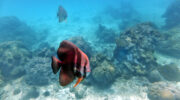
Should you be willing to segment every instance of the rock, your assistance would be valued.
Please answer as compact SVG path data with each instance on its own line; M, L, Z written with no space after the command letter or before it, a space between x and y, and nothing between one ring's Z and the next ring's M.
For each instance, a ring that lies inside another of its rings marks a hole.
M174 83L164 82L157 82L155 83L154 83L148 87L148 96L150 100L180 100L179 97L180 92L180 88Z
M75 88L72 88L70 91L74 93L75 93L75 95L77 99L80 99L86 96L87 92L86 93L87 87L85 85L79 84L80 85Z
M161 75L158 70L154 70L149 73L148 74L147 78L148 78L150 82L156 82L163 81L164 80L162 76Z
M16 89L13 91L13 95L17 95L22 91L20 89Z
M56 52L55 48L50 46L49 44L45 42L46 43L41 43L38 48L38 50L37 48L34 52L36 56L41 57L51 57L52 55L56 55L56 53L54 52Z
M179 22L180 24L180 14L179 9L180 11L180 7L179 4L180 6L180 1L178 0L174 0L169 6L165 12L162 17L165 18L165 24L164 28L169 29L174 27L180 25Z
M43 94L45 97L50 96L50 92L49 91L45 91Z
M26 100L35 99L38 97L39 97L40 94L38 90L36 90L38 89L34 87L32 88L28 91L24 97L22 97L22 100Z
M93 55L90 59L91 69L92 70L96 67L97 67L99 63L105 61L103 60L108 60L107 57L100 53L98 54Z
M160 34L157 30L156 26L154 24L150 23L146 22L148 23L142 23L130 28L124 32L120 34L120 35L116 40L116 47L114 51L114 58L116 58L120 66L121 65L123 66L119 67L122 72L127 72L122 74L128 74L128 75L132 74L133 76L135 75L148 76L146 75L154 69L160 66L156 61L156 59L154 55L153 56L157 42L158 40L159 42ZM126 71L122 71L125 70L126 68ZM125 76L127 75L123 75Z
M98 86L103 87L107 87L111 85L116 78L117 76L116 77L117 73L115 67L112 65L114 64L112 64L106 60L105 60L101 63L99 63L97 67L92 70L92 76L95 81L98 85Z
M167 31L166 31L163 33L161 41L158 42L158 46L156 47L156 51L157 51L162 54L165 55L172 57L179 58L180 58L180 25L179 27L175 27Z
M158 68L158 70L160 73L166 80L171 81L180 81L180 68L175 64L167 64L169 65L165 65L163 66Z
M4 80L2 74L1 73L1 69L0 72L0 87L4 84Z
M16 78L20 77L25 74L24 67L28 61L31 57L32 56L31 53L21 42L17 41L10 41L6 42L0 43L0 59L2 59L4 60L0 60L0 68L2 72L2 74L5 78L6 76L6 80L12 79L16 79Z
M32 45L38 44L40 42L45 39L46 39L48 32L47 30L41 30L35 31L32 27L28 26L25 22L22 21L18 18L14 16L6 16L4 17L0 17L0 31L1 35L0 42L11 41L20 41L24 43L27 48L32 48Z
M106 8L105 9L104 13L112 18L111 21L114 20L117 22L120 22L119 27L119 29L124 30L131 26L140 22L140 16L138 12L134 8L127 0L127 2L125 1L121 1L121 4L120 2L118 7L115 7L109 6ZM123 9L125 10L120 10ZM107 21L107 18L106 19Z
M116 34L114 30L113 29L109 29L104 26L100 24L99 24L98 28L95 33L97 37L98 37L100 42L109 43L114 43L115 41Z
M89 58L92 56L93 52L89 42L88 42L82 37L72 37L67 40L71 41L73 43L85 53L86 53Z
M26 84L33 86L43 86L47 85L51 82L57 81L55 77L57 76L54 76L51 68L51 58L35 57L33 57L33 58L29 60L29 62L25 65L27 66L24 66L27 73L25 77L24 78Z
M12 70L10 74L12 75L12 78L18 78L23 76L27 73L26 72L24 68L23 70L21 65L20 67L18 67Z

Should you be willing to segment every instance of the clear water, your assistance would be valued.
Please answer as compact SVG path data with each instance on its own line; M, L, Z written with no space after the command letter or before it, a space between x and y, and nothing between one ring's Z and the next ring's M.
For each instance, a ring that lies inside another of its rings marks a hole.
M149 65L142 65L147 73L143 75L140 75L122 68L124 68L122 63L127 61L131 62L132 61L137 62L135 58L131 55L138 53L134 50L132 53L130 48L129 51L121 53L122 49L119 50L117 54L115 53L118 43L116 38L113 42L109 42L113 38L107 38L110 37L117 38L126 32L126 30L130 29L141 23L150 22L157 26L154 29L158 31L162 38L158 37L158 44L155 40L150 44L149 48L143 49L148 51L150 47L156 45L152 56L156 58L155 62L159 64L152 70L158 70L159 66L161 67L167 64L175 63L178 67L180 59L179 52L180 44L179 40L180 32L180 25L173 26L170 28L165 27L167 23L166 18L162 17L163 15L175 0L0 0L0 100L80 100L78 99L87 100L157 100L151 98L149 91L150 86L154 84L149 78L149 74L153 71L145 68L154 62L147 64ZM93 67L87 82L83 82L74 89L75 79L72 83L65 87L59 86L59 73L54 75L51 68L51 56L55 55L61 41L73 38L79 47L89 56L90 63ZM107 65L101 65L104 63L92 58L98 53L104 55L101 59L105 58L110 63L112 63L115 69L112 73L117 73L113 76L109 76L113 79L111 81L106 80L107 72L98 78L103 81L99 82L93 77L93 73L96 67L103 66L110 67ZM58 8L61 4L67 12L68 16L66 21L59 23L57 15ZM170 80L165 78L170 76L162 74L163 79L156 82L170 82L167 84L172 84L178 88L180 88L180 78L177 76L177 80ZM142 41L147 40L147 45L151 40L151 36L142 35ZM98 30L100 25L106 28L104 34L101 29L98 36ZM167 94L170 99L162 96L161 100L175 100L172 96L172 98ZM180 13L177 13L177 19L172 19L168 22L172 22L175 20L179 21ZM82 43L81 39L75 37L83 37L86 43ZM139 42L141 44L135 45L135 48L139 49L139 45L143 45ZM134 41L127 37L127 39L133 43ZM160 77L156 73L154 78ZM92 52L87 48L91 46ZM174 75L180 75L180 71L175 74ZM132 64L129 67L133 69ZM105 86L101 87L104 82ZM173 92L174 88L170 87ZM77 41L81 42L78 45ZM124 70L128 72L123 73ZM173 12L168 15L174 14ZM175 70L168 72L171 73ZM91 52L88 55L87 52ZM130 54L126 52L131 52L131 54ZM179 94L180 90L177 90Z

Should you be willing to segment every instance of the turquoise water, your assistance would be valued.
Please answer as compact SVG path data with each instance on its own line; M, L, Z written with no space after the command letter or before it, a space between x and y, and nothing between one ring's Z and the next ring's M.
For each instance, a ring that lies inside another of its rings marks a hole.
M0 100L180 100L179 94L180 94L180 42L180 13L179 0L0 0ZM68 40L72 42L84 52L89 58L91 69L91 74L82 81L76 88L72 88L76 81L76 80L64 87L59 85L59 71L57 74L53 74L51 67L51 56L57 56L57 52L59 45L63 40ZM66 20L62 22L58 22L57 12L60 5L66 10L68 16Z

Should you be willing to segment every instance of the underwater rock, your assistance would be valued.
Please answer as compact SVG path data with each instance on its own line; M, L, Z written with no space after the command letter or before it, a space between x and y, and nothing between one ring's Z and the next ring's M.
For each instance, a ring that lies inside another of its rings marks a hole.
M119 62L120 64L118 65L123 65L124 67L120 69L127 69L127 71L123 71L123 72L127 72L129 74L137 75L141 75L145 76L154 69L159 66L156 61L156 58L153 56L156 44L160 37L159 35L160 35L158 31L156 30L156 26L153 24L148 22L146 23L142 23L130 28L124 32L120 34L120 35L116 40L116 48L114 51L114 58L116 58Z
M169 29L174 27L180 25L180 8L179 4L180 6L180 1L178 0L174 0L172 3L172 5L171 3L165 12L162 17L165 18L165 23L164 28Z
M2 75L8 80L9 78L14 79L20 77L25 74L24 67L24 66L28 61L31 57L31 52L25 47L24 46L21 42L15 41L10 41L6 42L0 43L0 59L4 59L2 60L0 60L0 66L1 64L0 68L2 72Z
M158 42L158 46L156 46L156 51L157 51L162 54L165 55L172 57L180 58L180 27L176 27L169 30L164 32L162 38L161 37L161 41Z
M54 55L55 51L56 52L55 48L50 46L49 44L45 42L46 43L42 43L38 46L40 47L34 51L35 55L39 57L52 57L50 56Z
M37 57L33 57L26 65L25 67L27 74L24 78L24 79L26 83L26 84L34 86L43 86L47 85L51 82L56 81L55 78L55 77L52 72L52 70L50 66L51 66L51 59L49 58Z
M0 72L0 88L2 86L4 82L3 77L1 73L1 69Z
M48 91L44 92L43 94L45 97L50 96L50 92Z
M91 68L92 70L96 67L97 67L99 63L104 61L105 60L109 60L106 58L107 57L102 54L101 53L93 55L90 59Z
M12 75L12 78L18 78L26 74L25 68L24 70L22 67L23 66L18 66L20 67L17 67L10 72L10 75Z
M88 54L86 55L90 58L91 57L93 53L92 48L90 45L91 44L84 39L85 38L78 36L80 37L76 36L78 37L72 37L67 40L71 41L73 43L79 48L86 54Z
M30 27L25 23L21 21L16 17L12 16L8 16L4 17L0 17L0 32L1 34L0 41L4 42L5 41L12 41L17 40L22 42L26 45L29 45L26 47L30 47L33 44L37 42L37 36L36 38L37 33Z
M179 93L180 95L180 89L176 83L162 82L156 82L154 83L148 87L148 96L150 100L180 100Z
M20 89L16 89L13 91L13 95L16 95L20 93L22 91Z
M97 64L99 65L93 69L92 72L92 76L96 83L97 83L96 85L100 87L107 87L111 85L116 78L117 76L116 77L117 73L116 70L113 64L112 64L107 60L105 60L103 61Z
M161 75L158 70L154 69L156 70L154 70L149 73L148 73L147 77L150 82L156 82L163 81L164 80L162 76Z
M112 18L114 18L112 19L120 22L118 26L120 30L124 30L131 26L136 24L140 22L139 18L140 19L141 19L140 16L140 15L129 2L123 1L121 1L121 4L120 2L118 7L114 7L110 6L106 7L104 13Z
M32 87L27 93L23 98L22 96L22 100L26 100L35 99L38 97L39 97L40 94L38 90L36 89L38 88Z
M109 29L107 28L103 25L99 24L98 28L95 33L97 37L98 37L100 42L109 43L114 43L115 41L116 34L114 30L113 29Z
M165 65L163 66L158 68L158 70L160 73L166 80L171 81L180 81L180 68L175 64L167 64L169 65Z
M76 98L79 99L80 99L86 96L87 92L86 93L87 87L87 86L80 84L78 84L80 85L75 88L72 88L70 91L74 93L75 93Z

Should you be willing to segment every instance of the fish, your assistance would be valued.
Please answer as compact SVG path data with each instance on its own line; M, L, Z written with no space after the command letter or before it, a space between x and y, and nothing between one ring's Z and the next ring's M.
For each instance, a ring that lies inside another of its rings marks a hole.
M91 72L89 59L87 55L74 44L71 42L67 40L65 40L61 42L59 47L57 51L57 57L53 56L52 57L52 62L51 64L54 75L55 74L60 70L59 78L59 82L61 86L65 86L69 84L75 80L75 78L78 78L76 84L72 87L75 87L83 80L88 76L90 72Z
M59 20L59 22L61 22L66 21L68 16L66 10L61 6L59 6L57 14L57 16Z

